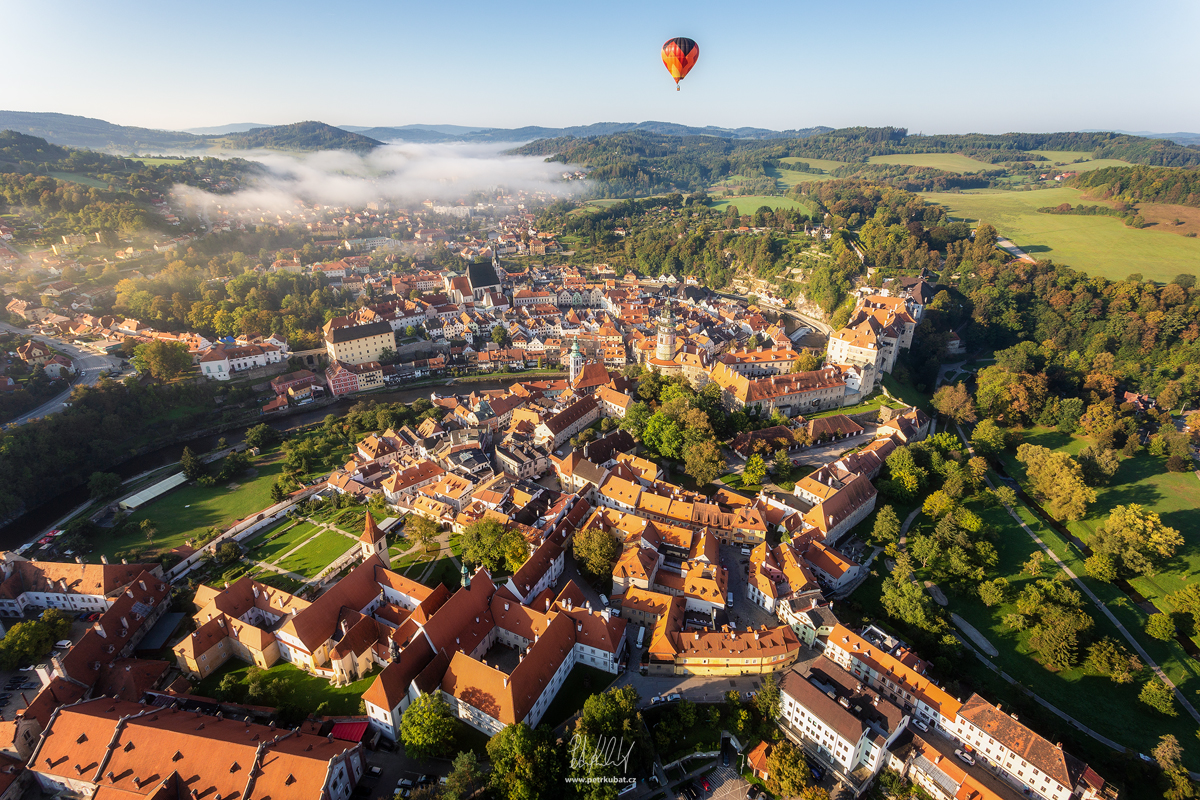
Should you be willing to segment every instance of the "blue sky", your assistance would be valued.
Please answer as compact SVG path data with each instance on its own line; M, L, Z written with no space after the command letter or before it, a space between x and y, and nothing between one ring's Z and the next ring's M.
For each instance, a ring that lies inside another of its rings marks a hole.
M124 0L0 0L8 77L0 90L0 108L96 116L116 123L173 129L240 122L285 123L308 118L353 126L448 123L504 127L646 120L783 129L813 126L898 125L916 132L986 132L1097 129L1200 131L1200 50L1193 40L1200 25L1200 4L1190 0L1144 0L1138 3L1014 0L1010 3L892 2L546 2L277 2L212 0L187 4ZM661 42L678 35L693 37L701 47L699 63L677 93L658 56Z

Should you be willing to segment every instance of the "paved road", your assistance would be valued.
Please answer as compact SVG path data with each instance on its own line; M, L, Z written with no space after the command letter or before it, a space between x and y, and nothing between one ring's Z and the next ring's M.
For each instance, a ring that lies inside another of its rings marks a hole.
M996 246L1008 252L1019 259L1035 264L1036 259L1028 255L1013 243L1012 241L1002 237L998 237L996 241Z
M71 387L33 410L12 420L10 424L20 424L61 411L75 386L91 386L97 384L102 374L110 370L120 368L120 359L99 355L58 339L0 323L0 329L28 336L42 342L67 355L73 360L79 375Z
M1006 507L1010 515L1031 538L1078 587L1111 622L1135 650L1141 658L1174 693L1177 699L1183 707L1196 721L1200 723L1200 713L1174 684L1159 665L1153 660L1138 641L1122 624L1105 604L1079 578L1040 538L1020 517L1012 507ZM970 456L974 456L974 451L960 426L956 426L959 436L967 446ZM989 476L985 476L985 481L992 490L997 489Z

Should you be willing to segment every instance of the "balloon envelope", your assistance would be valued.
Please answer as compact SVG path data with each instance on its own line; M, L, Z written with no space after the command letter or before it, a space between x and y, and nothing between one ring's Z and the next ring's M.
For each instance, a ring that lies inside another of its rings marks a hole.
M699 50L698 45L692 39L684 37L678 37L668 40L662 47L662 60L668 71L675 80L678 89L678 82L685 77L695 64L698 58Z

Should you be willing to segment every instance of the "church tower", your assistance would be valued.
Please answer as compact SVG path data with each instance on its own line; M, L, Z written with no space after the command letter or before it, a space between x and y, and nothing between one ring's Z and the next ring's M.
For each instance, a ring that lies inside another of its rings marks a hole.
M659 361L669 362L675 359L675 324L669 303L663 316L658 323L657 342L655 356Z
M578 340L576 339L568 356L569 378L571 387L575 385L582 371L584 363L584 358L579 347Z
M385 533L380 530L375 522L371 513L367 510L364 533L359 537L360 545L360 550L364 561L374 555L378 555L386 567L390 568L390 557L387 546Z

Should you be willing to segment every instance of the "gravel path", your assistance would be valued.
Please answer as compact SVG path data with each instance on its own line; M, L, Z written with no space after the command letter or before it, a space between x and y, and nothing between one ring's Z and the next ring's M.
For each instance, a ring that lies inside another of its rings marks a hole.
M952 613L951 617L955 625L967 635L976 646L992 657L998 656L998 650L976 629L956 613Z

